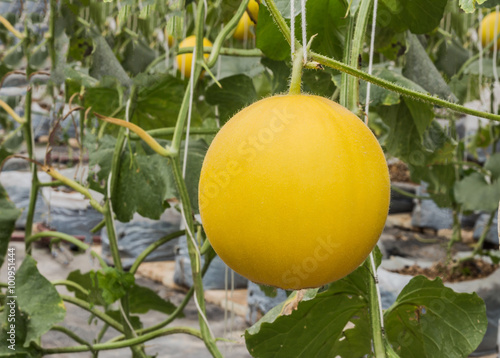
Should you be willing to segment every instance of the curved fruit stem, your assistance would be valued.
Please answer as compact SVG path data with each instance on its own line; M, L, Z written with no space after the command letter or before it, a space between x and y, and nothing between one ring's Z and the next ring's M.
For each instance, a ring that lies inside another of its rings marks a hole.
M293 55L293 65L290 85L289 94L292 95L297 95L301 94L301 83L303 67L302 47L298 47Z
M130 122L125 121L121 119L109 117L97 113L93 113L96 117L104 121L129 129L148 144L155 152L165 157L169 157L170 153L167 149L162 146L150 135L140 127Z

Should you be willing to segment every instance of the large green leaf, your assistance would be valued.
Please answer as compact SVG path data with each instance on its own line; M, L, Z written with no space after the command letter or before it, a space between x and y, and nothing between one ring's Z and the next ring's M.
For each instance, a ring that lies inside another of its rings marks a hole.
M213 105L219 105L220 120L223 124L241 109L257 100L257 94L252 79L245 75L241 74L224 78L218 82L222 85L222 88L214 84L207 89L206 96L207 102Z
M128 86L131 84L131 80L121 65L104 37L99 34L101 33L93 32L94 50L92 56L92 64L90 70L90 75L95 78L100 79L106 76L111 76L117 79L120 84L124 86Z
M432 95L436 95L444 99L456 102L457 100L456 96L453 94L427 53L425 49L421 44L417 36L413 34L409 34L407 37L407 41L409 48L405 57L406 62L403 72L404 76L418 84Z
M295 297L295 292L288 300L272 309L258 322L246 331L245 338L248 350L255 357L305 357L360 357L371 353L371 339L368 315L368 283L370 279L369 272L364 265L347 277L330 285L327 290L314 296L315 290L309 291L305 298L298 305L297 310L292 310L291 314L287 315L283 313ZM350 321L351 327L345 327Z
M266 6L259 6L259 15L256 30L256 46L268 57L274 60L283 60L290 57L290 47L273 20Z
M155 76L154 79L148 78L147 83L143 83L138 93L137 101L132 122L138 125L145 130L166 127L173 127L175 125L185 90L185 83L179 79L172 76L165 75L163 76ZM193 111L192 118L192 124L196 123L200 121L199 116L196 111ZM197 105L195 100L194 105Z
M475 293L456 293L451 289L444 286L439 278L431 281L422 276L416 276L404 288L393 305L385 314L386 332L388 338L394 349L401 357L410 358L419 358L466 357L475 350L480 343L486 331L487 325L486 309L483 300Z
M169 301L163 299L154 291L146 287L135 285L129 290L129 305L131 313L140 313L140 314L148 312L149 310L153 310L167 314L171 313L175 310L176 306Z
M446 6L448 2L447 0L421 0L417 1L411 0L382 0L379 4L377 19L377 23L379 27L383 28L388 26L397 32L402 32L408 29L413 33L418 34L422 34L427 33L438 27L444 12Z
M0 183L0 268L4 261L5 256L7 252L10 239L11 235L14 230L16 221L22 212L9 200L7 193Z
M495 179L488 183L483 175L479 173L472 173L460 181L455 184L454 192L457 201L462 204L463 209L468 211L481 210L492 212L498 208L500 197L500 179Z
M307 26L307 32L308 38L317 34L312 44L312 49L324 55L338 59L342 59L344 50L345 40L345 33L350 19L346 15L349 1L341 0L316 0L307 2L306 6ZM297 22L297 27L296 36L298 39L302 38L300 34L300 22Z
M165 200L169 197L168 194L173 192L169 187L171 171L168 159L156 154L140 154L137 152L131 153L127 150L122 153L120 164L118 183L112 194L113 208L118 220L123 222L127 222L131 220L136 211L142 216L157 220L165 209ZM134 147L139 148L140 145Z
M130 143L134 152L131 155L127 148L122 154L122 159L120 165L118 184L112 195L114 211L119 221L127 222L131 220L135 212L145 217L157 220L168 205L164 201L178 196L177 186L174 180L170 160L155 153L148 147L142 144ZM185 180L189 196L191 200L192 208L195 213L199 212L198 205L198 186L202 163L208 147L205 141L201 139L196 140L190 139L188 151ZM184 159L184 141L181 145L180 157ZM168 141L160 141L162 145L168 145Z
M16 315L15 325L16 335L16 347L29 347L30 343L35 341L45 333L55 324L63 320L66 313L66 308L56 289L37 269L36 262L29 254L25 258L16 273L15 289L9 290L8 295L17 296L14 300L17 306L18 311ZM6 328L10 328L5 320L2 323L2 329L0 333L0 338L5 342L7 332ZM0 346L0 355L7 353L11 353L3 343ZM10 311L10 307L8 304L9 309L5 309L4 320ZM12 299L7 298L9 303Z

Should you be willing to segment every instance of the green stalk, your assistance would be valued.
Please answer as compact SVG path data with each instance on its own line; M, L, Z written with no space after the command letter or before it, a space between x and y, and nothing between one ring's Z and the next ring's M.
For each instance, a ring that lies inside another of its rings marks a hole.
M63 184L71 188L85 196L89 201L90 205L95 209L101 213L103 213L104 209L92 196L89 190L77 182L63 175L52 167L50 166L44 165L40 168L48 174L53 178L60 181Z
M189 106L191 85L191 80L189 83L185 91L178 117L174 131L172 142L170 148L170 154L177 157L179 153L183 134L184 134L187 118ZM198 79L201 73L201 66L195 65L194 71L190 76L195 76L193 80L193 86L195 87L198 81Z
M41 238L46 237L54 237L68 242L72 244L85 251L89 249L89 245L86 244L79 240L74 237L64 233L52 231L45 231L30 236L26 236L25 243L26 241L26 245L31 245L35 241ZM94 251L90 250L91 255L95 257L99 262L102 268L108 267L102 257Z
M29 203L25 228L25 238L31 237L32 233L33 223L35 210L39 187L39 182L36 163L31 162L30 167L32 175L32 179ZM31 116L32 89L30 85L27 90L25 101L25 115L24 132L28 157L30 160L34 161L34 151L33 144L34 146L32 127ZM25 245L26 254L31 255L31 244L26 240Z
M116 187L118 181L121 155L126 138L126 132L124 128L121 128L118 136L113 155L111 172L110 173L111 178L108 190L109 195L106 199L103 209L103 214L109 242L110 249L112 256L114 265L117 270L123 271L123 267L120 256L114 223L111 199L111 195ZM135 333L130 325L128 293L119 300L123 309L122 318L123 331L127 339L134 339ZM146 356L142 346L139 344L130 346L133 358L145 358ZM129 120L133 117L133 113L135 109L136 93L136 86L132 86L130 96Z
M201 64L204 60L203 55L203 40L204 6L200 1L196 17L195 27L196 45L194 69L191 74L191 78L185 92L180 111L178 116L171 146L169 151L174 177L180 197L182 214L186 221L187 241L192 273L195 298L199 310L199 314L198 312L201 335L209 352L215 357L222 357L208 326L206 319L206 313L203 286L201 270L197 248L190 238L190 233L194 233L194 226L193 215L189 195L182 174L179 155L182 138L187 119L190 97L190 91L194 89L201 73Z
M299 46L296 50L293 56L293 64L291 78L289 93L291 95L301 95L301 82L303 67L302 47Z
M144 260L147 256L159 247L164 244L186 233L185 229L170 234L163 237L151 244L144 250L137 257L129 271L130 273L135 274L139 266Z
M373 254L370 254L367 260L367 264L370 275L368 285L369 283L369 311L372 333L374 353L376 358L385 358L386 354L384 332L382 326L382 319L379 294L376 286L379 282L376 282L376 269L373 257Z
M60 294L61 298L65 301L73 304L91 313L114 328L119 332L123 332L125 330L121 324L105 313L93 307L87 302L83 300L70 296ZM87 349L88 351L88 346Z
M175 131L175 127L169 127L165 128L162 128L145 131L153 137L161 137L173 135ZM206 128L196 127L190 129L190 134L205 135L210 135L218 133L219 128ZM132 140L137 140L142 139L135 133L131 132L128 137ZM184 129L183 134L187 133Z
M42 187L54 187L63 185L65 184L61 181L57 180L55 181L40 183L38 184L39 188Z
M145 328L137 330L137 334L141 335L155 331L166 326L176 319L183 310L190 300L194 293L194 287L191 287L185 295L184 299L170 315L168 318L161 322L150 327ZM203 277L207 271L209 267L211 262L215 256L206 259L202 269L201 276ZM121 340L125 337L123 335L114 338L107 342L117 341Z
M86 346L87 347L92 351L91 344L87 342L78 335L69 329L65 327L57 325L55 325L50 328L51 331L57 331L63 333L67 336L71 338L76 342Z
M354 68L359 68L359 59L363 46L366 34L368 21L372 6L373 0L362 0L358 10L354 32L354 36L352 41L347 41L350 45L350 58L348 63ZM353 76L347 76L347 86L348 90L347 101L347 108L355 113L358 113L359 99L359 79Z
M311 59L325 66L335 69L371 83L388 90L398 93L403 96L453 110L460 113L467 114L491 120L500 122L500 115L496 115L491 113L476 110L457 104L420 92L406 88L388 81L366 73L362 71L342 63L338 61L316 53L312 52L310 53Z
M383 88L400 94L406 97L447 108L460 113L467 114L495 121L500 121L500 115L474 110L424 93L409 89L369 74L341 62L316 53L311 51L309 55L310 59L320 64L348 74L376 85ZM265 0L268 6L270 12L285 38L290 44L290 30L285 20L279 12L273 0Z
M236 27L240 19L243 15L247 8L249 0L242 0L235 14L227 24L223 28L216 38L213 44L211 53L207 61L208 67L213 67L215 64L220 53L222 44L231 33ZM203 43L201 40L197 45L203 50Z
M485 240L491 227L492 223L496 213L496 211L493 211L490 215L488 220L485 226L484 227L480 237L474 248L472 255L473 256L477 255L482 249Z
M54 286L63 285L65 286L74 288L81 292L83 294L87 296L89 295L89 291L84 288L80 285L75 282L67 280L55 280L57 281L53 281L50 283Z
M190 259L195 297L197 301L200 310L199 317L200 328L203 339L207 348L214 357L222 357L208 326L205 320L206 316L206 312L204 294L200 262L200 257L198 256L197 249L193 240L189 238L189 231L186 236L188 247L188 251ZM185 183L182 177L181 169L178 157L172 160L172 166L174 177L178 187L184 215L186 222L186 228L192 233L194 233L194 225L191 206L189 197Z
M68 353L85 352L90 350L93 351L110 350L135 346L158 337L181 333L190 335L202 339L200 332L190 327L176 327L174 328L165 328L154 332L130 339L117 342L107 343L100 343L92 345L83 345L70 347L52 348L46 348L36 347L36 349L45 355L53 354Z
M352 43L351 39L353 35L355 22L353 17L350 15L349 19L343 56L343 63L349 63L351 57L351 53ZM340 96L339 100L342 105L347 108L352 109L348 106L349 104L349 97L350 99L349 90L351 84L349 80L350 76L343 72L341 74Z

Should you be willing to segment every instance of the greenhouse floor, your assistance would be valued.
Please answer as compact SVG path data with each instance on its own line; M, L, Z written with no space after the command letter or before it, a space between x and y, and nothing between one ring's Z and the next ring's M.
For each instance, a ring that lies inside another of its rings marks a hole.
M232 312L226 312L221 306L225 295L224 291L217 292L207 291L207 317L214 335L218 337L225 337L233 342L218 342L220 349L224 356L230 358L246 358L251 357L246 349L242 335L248 326L242 313L246 304L246 289L235 293L234 297L245 297L245 302L240 299L238 304L229 304L228 308L237 307ZM32 255L38 263L38 269L49 281L65 279L70 272L78 269L82 272L87 272L92 269L99 269L97 263L92 260L88 254L76 255L71 252L60 252L56 257L52 256L48 248L35 246ZM178 334L150 340L146 344L146 353L161 358L200 358L211 357L201 340L187 335ZM170 284L165 285L143 276L154 276L155 272L167 270L171 269L171 274L173 278L173 266L163 263L156 263L152 266L146 263L141 269L141 274L136 275L136 282L155 291L163 298L168 298L173 304L179 304L184 297L184 292L180 287L175 288ZM93 323L89 326L89 312L67 303L67 315L62 325L68 328L87 341L92 341L102 325ZM62 333L56 332L50 332L43 336L42 345L47 348L52 347L64 347L78 345ZM192 299L184 310L185 317L176 320L170 325L198 328L198 316L195 304ZM143 325L147 327L160 322L166 318L164 314L152 311L141 316ZM121 357L130 357L130 350L125 349L110 351L104 351L98 356L104 358ZM24 242L11 242L10 247L16 247L16 261L20 263L24 257ZM55 354L50 357L65 358L91 357L91 353L81 353ZM108 340L119 334L110 328L102 340ZM0 277L5 278L7 273L3 267L0 271ZM59 292L67 294L67 290L61 286L57 286Z
M249 358L242 335L248 326L246 321L247 309L247 289L230 292L223 290L209 290L205 292L207 307L207 317L214 335L218 337L223 337L231 341L218 343L225 358ZM34 247L32 256L37 260L39 271L50 281L65 279L70 272L78 269L83 273L93 269L98 269L98 264L87 254L76 255L64 246L62 251L57 251L57 255L52 255L48 247L39 245ZM186 289L175 284L173 280L174 272L174 261L150 262L141 264L136 275L136 282L155 291L162 297L168 299L175 304L179 304L184 297ZM202 341L190 336L178 334L152 340L146 343L146 353L160 358L202 358L210 356ZM101 327L101 323L89 325L89 315L86 311L67 303L67 316L62 324L90 342ZM42 338L42 346L47 347L64 347L77 345L70 339L60 332L49 332ZM198 328L198 314L192 299L184 310L185 317L174 321L170 326L183 326ZM388 226L394 228L404 228L410 225L409 215L399 214L389 216ZM144 327L151 326L164 320L166 315L151 311L141 316ZM98 357L130 357L130 351L126 349L112 351L103 351ZM16 248L16 261L20 263L24 257L24 242L14 241L9 245ZM91 357L90 353L71 353L67 354L51 355L55 357ZM112 338L118 333L110 328L104 337L103 342ZM389 240L400 233L388 232L382 235L382 240ZM64 286L56 286L61 293L68 294ZM447 236L452 234L441 230L437 236ZM6 278L5 266L0 272L0 278ZM498 358L497 354L490 354L480 358ZM101 247L94 244L93 249L99 252ZM22 236L22 232L18 232L16 236Z

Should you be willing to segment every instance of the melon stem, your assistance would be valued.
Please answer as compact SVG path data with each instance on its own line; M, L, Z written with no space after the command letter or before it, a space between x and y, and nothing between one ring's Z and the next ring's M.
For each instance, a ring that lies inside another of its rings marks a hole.
M301 82L303 66L302 47L298 47L293 55L293 63L291 79L290 84L289 95L297 95L301 94Z

